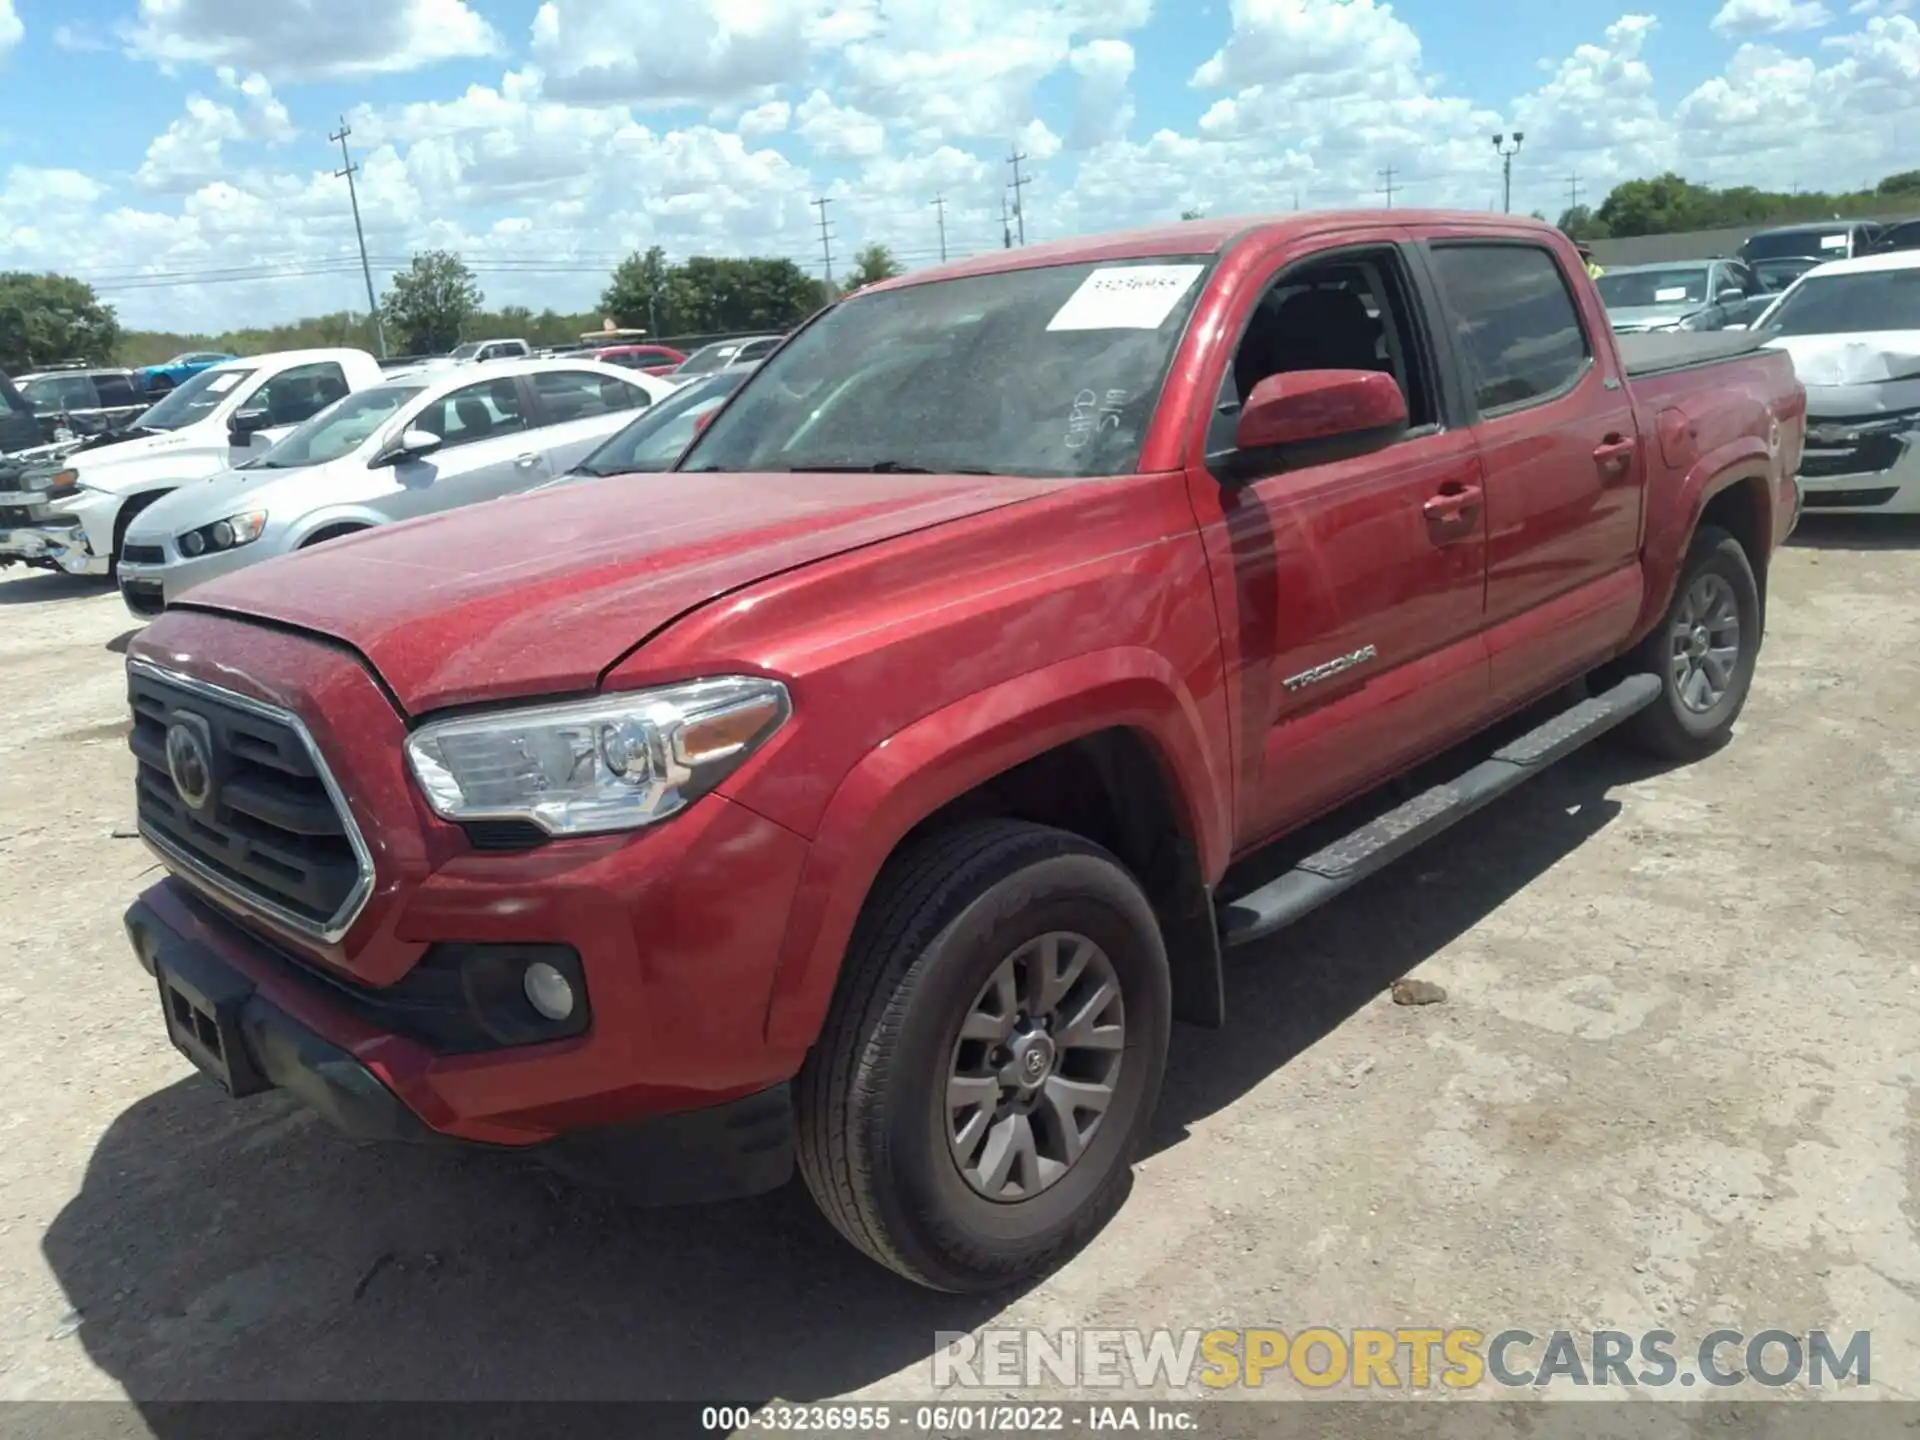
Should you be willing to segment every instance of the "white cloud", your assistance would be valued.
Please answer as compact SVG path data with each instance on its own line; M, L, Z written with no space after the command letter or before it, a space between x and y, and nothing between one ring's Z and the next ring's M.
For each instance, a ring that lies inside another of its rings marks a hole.
M1103 37L1073 49L1067 61L1078 78L1078 94L1069 144L1077 150L1124 137L1135 112L1128 86L1136 63L1133 48L1125 41Z
M810 24L819 8L818 0L709 0L701 5L682 0L546 0L535 15L531 37L531 57L544 73L547 93L557 100L591 104L622 103L650 109L743 99L768 86L801 79L810 50Z
M1822 0L1726 0L1709 23L1716 33L1732 37L1748 37L1818 28L1830 22L1832 14Z
M4 60L10 51L20 42L24 35L24 27L17 14L13 0L0 0L0 60Z
M788 128L792 113L792 106L787 101L773 100L754 107L740 116L736 128L743 137L759 138L784 132Z
M164 65L226 65L290 80L336 79L415 70L447 60L491 55L500 49L499 35L466 0L140 0L137 21L125 32L130 52Z
M150 144L135 180L147 190L188 193L222 176L228 167L222 147L230 142L253 141L273 145L285 144L296 132L284 104L275 97L269 83L259 73L241 77L229 67L221 67L217 76L223 88L237 98L240 106L219 103L197 93L187 96L184 113Z
M817 154L831 158L841 157L866 158L880 154L885 147L885 130L879 120L856 109L837 106L824 91L815 88L793 112L794 128L799 135Z
M1852 14L1867 16L1880 15L1891 15L1908 11L1915 7L1916 0L1856 0L1849 8Z

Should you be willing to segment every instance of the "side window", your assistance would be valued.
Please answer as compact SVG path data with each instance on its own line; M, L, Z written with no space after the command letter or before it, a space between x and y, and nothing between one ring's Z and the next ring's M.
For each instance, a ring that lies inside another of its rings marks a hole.
M1372 369L1393 375L1407 400L1410 430L1439 423L1439 403L1431 369L1414 320L1411 292L1397 254L1388 248L1372 252L1354 252L1289 268L1274 281L1253 311L1223 382L1206 442L1209 454L1232 449L1241 404L1259 381L1277 373L1322 369Z
M1435 245L1432 252L1437 277L1446 294L1481 412L1546 400L1570 388L1591 364L1591 351L1570 290L1551 252L1534 245L1490 244Z
M465 386L427 405L411 423L442 437L444 446L450 448L529 429L528 421L521 406L518 387L512 379L499 378Z
M104 374L95 377L95 385L100 404L109 408L130 406L140 403L140 398L129 377L123 374Z
M291 368L268 379L242 404L245 409L265 409L270 427L293 425L304 421L349 393L349 387L342 369L336 362L321 362Z
M85 375L67 375L36 382L29 390L29 397L36 409L55 412L93 410L99 405L92 380Z
M559 424L621 410L641 408L651 399L646 392L622 379L586 371L555 370L538 372L529 377L538 393L549 424Z

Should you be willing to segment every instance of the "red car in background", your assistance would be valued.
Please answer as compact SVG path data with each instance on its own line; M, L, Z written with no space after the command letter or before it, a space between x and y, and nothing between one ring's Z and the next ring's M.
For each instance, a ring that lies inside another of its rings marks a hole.
M651 344L627 344L596 349L591 352L591 358L602 362L636 369L651 375L662 375L673 371L687 358L685 353L668 346Z

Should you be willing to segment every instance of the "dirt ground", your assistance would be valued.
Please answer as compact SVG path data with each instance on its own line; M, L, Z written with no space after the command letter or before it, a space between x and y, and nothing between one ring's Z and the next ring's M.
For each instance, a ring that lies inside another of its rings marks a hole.
M132 622L100 586L13 570L0 579L0 1016L0 1398L524 1397L734 1399L925 1396L935 1332L982 1326L1451 1326L1647 1330L1872 1330L1873 1394L1920 1398L1920 905L1920 529L1879 524L1813 528L1779 558L1759 682L1734 745L1704 765L1660 774L1606 747L1579 756L1230 969L1227 1030L1179 1033L1156 1134L1120 1218L1066 1269L1019 1295L965 1301L920 1292L855 1256L814 1215L801 1190L708 1210L639 1213L505 1160L354 1146L278 1097L229 1103L167 1045L151 984L130 957L118 917L157 870L132 826L120 656ZM1444 1003L1403 1009L1381 992L1409 971L1445 987Z

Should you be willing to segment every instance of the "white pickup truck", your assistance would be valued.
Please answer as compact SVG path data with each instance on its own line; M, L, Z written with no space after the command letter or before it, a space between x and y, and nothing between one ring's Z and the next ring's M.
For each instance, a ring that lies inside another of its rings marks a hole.
M140 511L183 484L224 471L264 451L296 425L350 393L389 379L372 355L357 349L310 349L243 358L212 366L181 383L129 426L130 438L73 453L59 470L20 482L35 488L0 495L0 567L17 562L79 575L109 576L114 571L129 523Z

